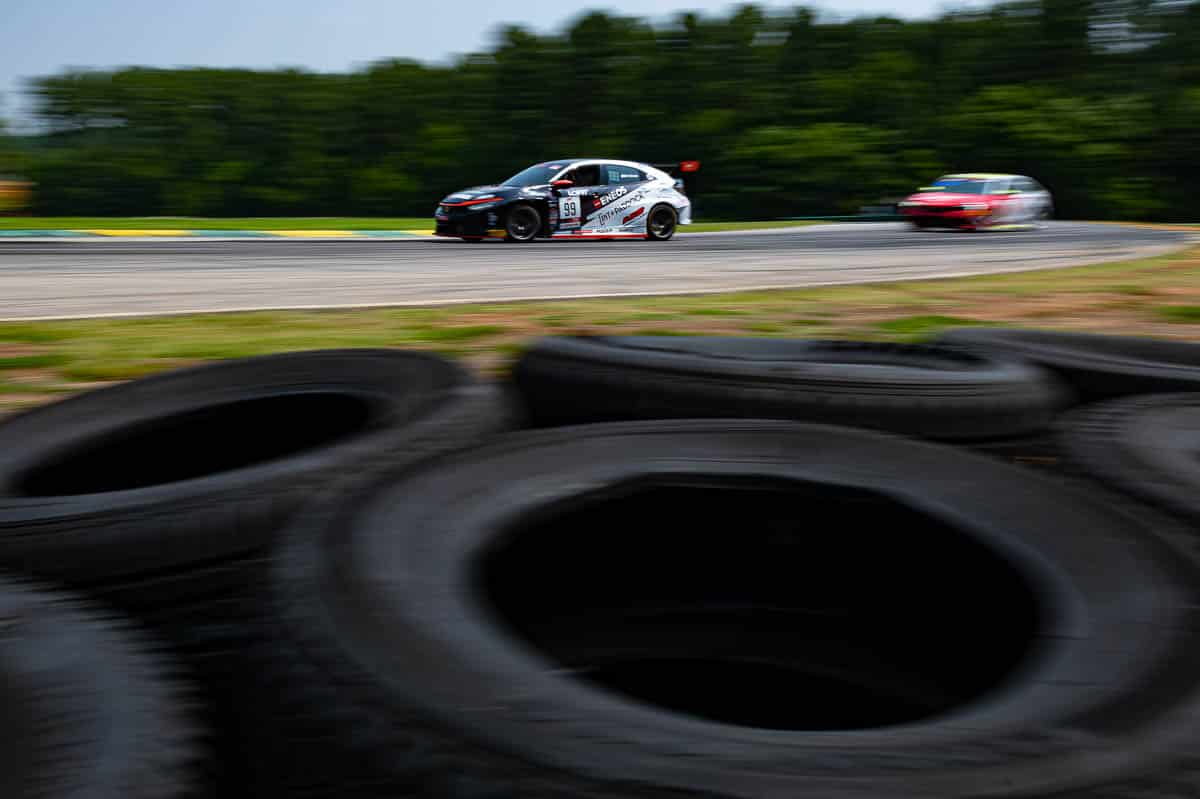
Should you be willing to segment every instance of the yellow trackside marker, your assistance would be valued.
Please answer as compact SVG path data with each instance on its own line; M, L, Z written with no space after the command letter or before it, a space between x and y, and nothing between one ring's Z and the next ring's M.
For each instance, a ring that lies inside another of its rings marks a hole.
M92 235L122 237L149 237L153 236L164 237L171 237L188 236L193 235L191 231L185 230L165 230L161 229L145 230L126 230L94 229L81 231Z
M356 237L357 233L353 231L337 230L280 230L276 231L255 231L262 234L292 238L349 238Z

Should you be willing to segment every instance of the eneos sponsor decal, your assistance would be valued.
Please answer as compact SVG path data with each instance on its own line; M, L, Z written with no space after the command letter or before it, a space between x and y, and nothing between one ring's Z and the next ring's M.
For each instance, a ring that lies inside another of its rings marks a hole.
M597 209L605 207L620 198L628 194L628 188L621 186L607 194L596 197L593 201L593 206Z

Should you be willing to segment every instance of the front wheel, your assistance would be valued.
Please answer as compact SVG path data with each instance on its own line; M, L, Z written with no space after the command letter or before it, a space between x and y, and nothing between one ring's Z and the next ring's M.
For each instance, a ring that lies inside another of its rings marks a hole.
M505 221L506 241L523 243L532 241L537 235L541 227L541 218L538 210L529 205L522 204L513 207L508 213Z
M647 220L647 239L653 241L667 241L674 235L678 222L678 215L674 208L668 205L659 205L652 210Z

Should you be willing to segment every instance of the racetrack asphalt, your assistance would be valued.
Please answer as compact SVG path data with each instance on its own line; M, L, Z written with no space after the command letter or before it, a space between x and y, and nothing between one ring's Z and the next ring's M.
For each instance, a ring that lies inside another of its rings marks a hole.
M899 223L854 223L762 231L680 235L666 244L637 241L541 242L526 245L434 239L388 240L0 240L0 320L113 316L264 309L353 307L688 293L826 285L1001 273L1131 259L1166 253L1199 241L1195 233L1146 227L1054 221L1032 230L983 232L914 231Z

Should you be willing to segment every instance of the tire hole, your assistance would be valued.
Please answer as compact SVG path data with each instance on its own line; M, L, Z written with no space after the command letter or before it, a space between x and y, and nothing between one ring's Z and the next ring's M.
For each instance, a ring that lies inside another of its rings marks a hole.
M1030 653L1040 624L1035 590L1012 564L969 534L879 493L831 485L790 482L750 485L724 482L697 485L641 484L581 500L517 524L479 556L480 598L506 628L577 678L645 704L712 721L755 728L798 730L866 729L913 722L950 711L997 689Z
M27 470L15 481L14 494L26 496L66 496L136 489L207 476L281 459L342 441L371 428L373 419L371 404L365 397L329 392L281 394L219 404L183 413L155 418L88 439Z

